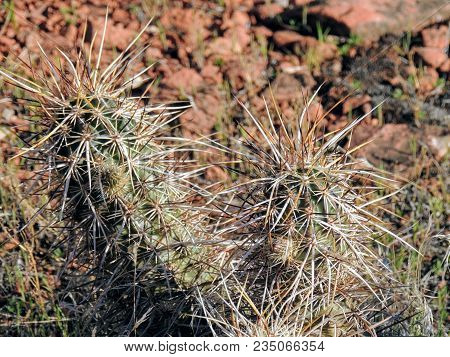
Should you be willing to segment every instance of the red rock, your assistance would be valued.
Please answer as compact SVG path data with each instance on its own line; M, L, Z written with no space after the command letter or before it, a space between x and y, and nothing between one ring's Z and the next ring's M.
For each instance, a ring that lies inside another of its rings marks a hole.
M367 142L371 140L376 134L380 129L371 125L364 121L358 125L354 130L352 135L351 146L355 147L359 145ZM346 116L341 117L342 121L346 123L348 119ZM358 156L364 156L362 151L357 151L361 154Z
M39 25L46 21L47 20L43 13L47 8L48 6L48 4L44 4L39 7L32 10L29 15L30 15L30 20L31 20L33 24Z
M436 86L437 82L439 78L439 74L438 73L434 68L426 67L424 71L424 72L423 76L419 77L418 81L419 83L419 92L422 93L427 93L433 90Z
M132 41L135 35L135 31L124 27L122 23L117 24L117 25L108 27L106 34L106 42L116 47L120 50L124 50Z
M180 61L181 64L186 67L189 67L190 64L189 59L188 50L190 50L190 48L186 48L186 47L181 45L177 45L177 56ZM177 41L178 44L181 41Z
M365 157L368 161L377 166L387 162L392 163L397 166L397 171L404 171L413 164L412 159L411 146L411 142L415 137L409 128L407 124L385 124L378 132L373 133L376 128L369 130L369 126L361 125L354 130L352 144L356 146L368 140L374 140L359 150L356 155Z
M448 49L449 41L449 37L448 26L441 26L438 28L432 28L426 29L422 31L422 35L424 47L416 48L416 52L420 55L425 62L435 68L438 68L446 63L448 59L448 55L445 51Z
M204 45L204 41L210 34L208 28L212 23L212 19L210 15L200 10L191 8L189 9L185 9L173 7L171 8L163 14L160 20L162 26L167 34L176 38L177 46L179 48L183 47L186 53L191 53L197 49Z
M254 26L256 27L252 27L253 32L257 37L261 36L262 37L270 37L273 35L273 31L272 31L268 28L264 26Z
M102 6L104 6L104 0L90 0L91 3L99 7Z
M13 38L17 35L18 35L15 29L10 27L6 30L5 36L6 34L6 37Z
M214 65L209 63L210 64L207 64L202 68L201 75L208 83L215 84L220 84L223 80L222 74L217 66Z
M66 33L65 34L65 38L66 36L67 43L74 44L76 43L78 36L78 30L79 30L77 26L71 24L68 28Z
M282 55L284 54L278 51L270 50L269 51L269 57L271 62L281 62L285 60L285 55Z
M253 97L249 97L248 100L250 104L250 108L252 108L255 112L256 113L265 112L265 103L263 98L261 97L263 96L251 96Z
M415 50L426 63L435 68L439 68L448 59L448 55L446 55L443 49L432 47L417 47L419 48L415 48Z
M231 85L234 90L239 90L245 87L250 88L253 90L257 90L267 84L266 71L267 61L264 57L259 55L249 53L244 56L236 56L228 61L225 62L224 66L224 70L229 80Z
M322 60L329 60L333 59L337 56L338 50L336 45L332 43L321 42L317 42L316 45L318 54ZM315 46L310 44L309 46L314 47L312 46ZM313 41L309 41L310 43Z
M231 39L233 38L225 37L218 37L208 43L205 52L206 57L212 56L217 57L223 59L231 57L235 54L242 53L242 48L238 42Z
M310 36L304 36L292 31L278 31L274 33L273 38L277 46L282 47L293 45L299 46L304 51L310 48L316 48L317 55L319 56L321 60L329 60L335 58L338 52L337 46L333 43L321 42L315 38Z
M290 102L296 101L302 97L302 87L299 81L292 75L285 73L280 73L271 84L271 87L265 90L264 95L266 98L271 98L271 91L272 91L276 101L280 103L281 102L289 101Z
M158 48L153 47L149 47L146 51L145 53L145 57L149 60L152 61L161 59L164 57L161 50Z
M224 37L227 38L231 39L233 43L237 43L239 46L239 48L243 48L247 47L250 43L251 41L251 37L249 34L248 29L241 27L236 27L238 28L233 28L229 29L224 33Z
M310 121L315 122L319 120L321 120L320 126L325 126L326 122L323 118L323 116L325 112L320 102L316 101L315 101L308 107L307 112L307 117Z
M209 134L214 126L218 117L222 112L223 104L220 100L220 95L216 87L208 87L204 92L196 94L193 99L194 103L192 108L185 112L180 118L180 121L185 137L194 137L200 134L203 135Z
M440 71L446 73L446 72L450 72L450 59L448 59L439 67Z
M124 50L134 38L136 32L126 27L121 23L114 25L109 19L107 23L107 28L105 34L105 46L115 47L120 50ZM104 18L94 17L91 21L93 29L93 32L97 31L96 44L99 45L102 35L105 22Z
M117 22L121 22L125 24L126 24L129 19L129 13L126 11L120 8L119 8L115 10L112 15L112 19Z
M449 44L449 30L448 26L443 25L436 28L430 28L422 30L422 36L424 47L433 47L442 49L446 49Z
M281 5L274 3L272 4L268 4L262 5L257 8L257 14L262 20L266 20L267 19L272 18L281 13L285 10L284 9Z
M444 21L450 17L450 3L446 0L333 0L327 0L322 3L308 7L308 13L340 24L342 28L335 26L336 29L345 34L353 33L362 37L366 40L376 41L381 36L388 33L400 34L411 29L411 25L415 25L414 30L419 30L432 23Z
M303 36L296 32L287 30L283 30L281 31L276 31L273 36L274 42L275 42L277 46L282 47L290 45L294 43L301 42L302 42L305 36Z
M162 81L166 86L170 88L179 90L183 90L189 93L191 93L202 85L203 81L202 77L194 70L189 68L182 68L182 69L174 73L170 76Z
M450 146L449 136L445 135L445 131L441 128L425 125L419 130L415 130L406 124L386 124L380 128L368 125L362 124L356 127L352 136L352 146L355 147L366 142L372 141L356 152L359 157L365 157L368 161L376 166L382 165L387 169L391 171L401 173L405 178L417 177L417 175L424 167L432 165L432 160L415 160L411 145L413 141L421 145L425 145L435 155L435 159L440 160L447 154Z
M43 46L42 39L37 32L31 31L33 32L29 32L27 36L26 35L25 45L28 50L33 53L37 53L40 52L38 44L38 42L42 45L45 50L46 48L44 44Z
M64 21L64 18L62 13L58 11L50 16L48 20L45 23L48 29L50 30L54 30L56 25Z
M135 20L128 22L127 28L134 31L139 32L141 29L141 25L138 20ZM143 37L144 39L145 34L144 32L142 39Z
M0 257L4 257L9 251L13 250L18 247L20 243L18 239L11 239L11 237L9 233L1 231L3 232L0 232L0 246L2 247L2 251L0 253Z
M365 114L369 113L370 111L371 113L372 108L372 104L369 102L362 104L362 109ZM378 120L376 119L374 120L377 120L377 124L378 122Z
M370 103L371 99L372 98L368 95L358 95L360 96L351 97L346 100L343 105L343 113L346 114L355 109L367 103Z
M249 15L245 12L241 11L234 11L230 19L224 19L223 23L221 27L223 29L227 29L235 27L250 27L251 22L250 19Z
M232 44L237 44L240 49L247 47L251 41L250 33L249 35L251 21L247 13L242 11L234 11L230 18L225 18L221 27L222 29L226 30L223 37L231 39Z
M167 78L171 76L178 71L179 71L184 68L182 67L178 59L172 58L166 58L162 60L161 61L158 66L158 71L162 76L163 78Z

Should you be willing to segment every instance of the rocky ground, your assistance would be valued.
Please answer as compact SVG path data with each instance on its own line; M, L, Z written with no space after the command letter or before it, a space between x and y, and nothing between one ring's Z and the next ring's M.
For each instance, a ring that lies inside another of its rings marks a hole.
M311 120L326 114L322 130L330 131L343 127L353 118L369 112L383 100L382 106L372 112L353 133L352 145L372 140L358 153L370 162L392 172L409 184L394 204L400 219L394 223L424 253L423 259L412 258L400 249L394 259L403 270L416 269L421 273L421 286L434 313L436 334L446 334L450 321L447 313L448 255L448 192L449 104L448 78L450 60L448 56L450 5L447 0L210 0L155 0L127 1L110 1L105 51L102 61L106 64L129 43L148 20L154 18L139 43L150 45L130 71L135 72L155 63L145 74L155 79L152 91L153 101L190 100L194 107L180 117L179 128L185 136L212 135L230 146L240 133L240 126L252 130L237 100L247 105L255 114L265 115L265 97L272 111L277 105L286 121L295 119L308 97L323 84L309 113ZM0 7L0 52L3 65L16 70L19 60L34 63L39 61L38 41L48 54L57 55L56 47L75 54L86 24L85 44L100 41L95 33L104 27L107 0L3 0ZM7 223L0 230L0 265L6 273L0 273L0 326L12 328L41 317L24 313L22 309L44 311L55 334L69 334L57 309L51 306L54 291L58 288L55 262L60 262L60 257L46 252L44 242L25 249L19 238L12 240ZM3 162L0 173L5 178L13 170L15 178L3 184L1 193L18 194L15 186L29 175L25 170L6 164L6 158L16 151L11 143L16 126L24 126L23 106L6 98L20 98L23 94L0 81L3 97L0 101L0 152ZM15 267L19 258L24 266L31 264L40 278L23 276ZM230 180L226 171L215 167L207 172L207 180ZM134 91L142 94L143 87L136 83ZM47 284L36 293L36 282L43 284ZM0 204L12 204L4 197ZM39 334L41 330L31 329L29 333ZM52 326L56 319L60 325Z

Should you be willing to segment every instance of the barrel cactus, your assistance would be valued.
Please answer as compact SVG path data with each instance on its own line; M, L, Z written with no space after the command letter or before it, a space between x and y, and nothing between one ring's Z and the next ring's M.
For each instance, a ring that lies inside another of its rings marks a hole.
M198 291L198 298L202 307L201 312L215 334L233 336L346 336L368 334L376 335L405 305L399 306L397 299L405 293L380 253L382 237L388 235L413 249L407 242L389 230L377 214L384 211L377 206L386 200L385 192L395 193L394 181L362 161L354 159L352 153L358 148L347 150L339 145L368 114L359 118L337 132L326 135L317 134L322 118L308 118L311 112L309 108L317 92L309 100L297 122L288 124L280 117L275 121L267 109L268 117L265 123L255 117L243 106L257 130L257 134L248 135L238 156L241 160L241 173L246 179L228 192L233 195L222 218L221 234L233 236L224 259L227 263L221 268L222 277L219 283L207 291Z
M146 72L147 67L131 78L125 78L126 69L143 51L133 47L145 29L141 31L131 44L104 69L100 68L107 18L95 64L92 53L84 55L81 51L75 61L60 50L62 67L57 64L41 49L42 72L48 76L44 78L34 72L31 80L2 68L0 73L6 80L30 93L34 99L28 107L34 131L27 141L27 147L19 154L29 159L28 163L35 163L36 176L34 192L48 195L48 201L38 213L51 211L56 225L63 226L64 240L68 243L69 261L78 266L92 287L86 290L86 279L79 277L70 280L68 294L75 309L80 309L81 319L94 320L103 333L126 334L135 333L141 324L159 311L168 328L178 318L176 313L187 299L185 293L197 279L207 279L207 272L199 270L196 265L202 262L197 242L206 240L207 232L203 227L207 217L193 201L204 193L190 180L202 170L189 162L190 141L169 137L167 127L188 107L189 103L152 104L147 96L133 97L130 92L134 81ZM165 333L163 326L154 327L160 333Z

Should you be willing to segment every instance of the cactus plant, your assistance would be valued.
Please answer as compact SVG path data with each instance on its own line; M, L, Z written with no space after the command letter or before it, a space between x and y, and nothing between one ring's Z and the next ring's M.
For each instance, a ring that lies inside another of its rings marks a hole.
M387 190L395 195L394 181L381 172L352 157L354 149L346 150L339 145L369 113L352 122L342 129L327 135L318 135L317 130L323 118L309 118L309 108L317 92L309 100L297 122L287 125L280 116L277 124L267 109L268 121L266 126L243 106L258 130L257 134L249 135L239 156L243 167L240 173L248 178L229 192L233 194L223 219L221 234L233 236L232 245L228 246L221 281L207 292L199 290L198 297L203 313L214 333L232 336L300 336L377 334L377 328L386 323L400 308L394 300L404 293L388 266L378 252L381 236L389 235L413 249L407 242L389 230L376 213L382 210L378 205L387 198L379 193ZM386 319L380 324L380 316Z
M205 240L206 233L201 226L206 217L192 202L200 191L190 180L201 170L186 159L189 141L169 137L165 129L190 105L186 103L156 104L141 104L145 97L132 97L129 92L135 80L147 71L148 67L129 79L123 78L127 68L144 50L132 48L145 29L141 31L127 48L105 69L100 69L107 22L106 18L98 55L94 63L92 51L85 57L81 51L74 62L61 50L63 66L55 64L40 46L44 77L33 70L33 81L4 69L0 71L6 80L30 93L35 100L28 106L31 119L36 128L21 155L37 163L34 192L48 194L48 202L39 212L54 211L56 222L63 222L71 254L70 260L83 267L93 286L88 292L85 287L79 292L72 286L69 291L71 297L79 297L82 306L90 306L82 314L102 324L110 315L109 333L128 334L136 330L138 324L147 319L150 310L170 311L169 305L183 304L183 293L202 273L195 266L200 253L196 241ZM80 279L72 279L71 284L79 284ZM181 294L181 300L173 300Z

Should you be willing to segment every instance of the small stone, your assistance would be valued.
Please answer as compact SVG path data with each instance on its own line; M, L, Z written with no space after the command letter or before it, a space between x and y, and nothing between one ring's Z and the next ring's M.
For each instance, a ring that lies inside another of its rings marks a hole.
M337 56L338 50L336 45L332 43L320 42L319 42L314 45L317 49L318 54L322 60L329 60L333 59ZM310 44L314 44L314 41L310 41Z
M343 113L346 114L355 109L367 103L371 103L371 98L370 96L366 94L366 95L352 97L347 99L344 103L343 106Z
M278 15L284 11L283 7L275 3L271 3L273 4L267 4L259 6L256 11L259 18L263 20L268 20L266 19L272 18Z
M433 47L443 49L447 48L449 44L449 30L448 26L443 25L436 28L430 28L422 30L422 36L424 47Z
M449 27L444 25L437 28L432 28L426 29L422 31L422 35L424 47L420 47L416 49L417 53L421 56L424 61L435 68L442 66L448 61L448 55L446 52L448 48L449 44Z
M248 29L241 26L240 27L236 27L228 29L224 34L225 39L226 38L230 38L231 39L233 43L237 43L238 44L240 48L245 48L250 44L251 40L251 36L249 35L249 31Z
M184 90L189 93L191 93L196 89L202 85L203 81L202 77L194 70L189 68L182 68L182 69L174 73L170 76L164 80L164 84L173 89Z
M219 84L221 83L223 79L222 74L217 66L214 65L209 63L210 64L207 64L202 68L201 75L204 79L212 84Z
M424 75L419 78L420 93L427 93L433 90L436 86L436 84L439 78L439 74L438 73L435 69L430 67L426 67L424 71Z
M110 27L107 31L106 37L109 44L116 46L120 50L124 50L129 44L133 39L135 35L135 31L125 28L123 24L119 22L119 24Z
M49 30L54 30L56 25L59 23L65 22L64 21L64 17L62 13L60 12L55 12L54 14L49 17L49 18L45 23L46 25Z
M223 60L227 58L231 57L235 54L241 53L243 49L242 48L239 43L235 42L231 38L227 37L219 37L209 42L205 51L205 56L208 57L210 56L219 57Z
M230 19L225 19L221 27L224 29L227 29L237 27L246 27L246 28L250 27L251 22L250 19L249 15L245 12L241 11L234 11Z
M391 164L395 167L395 172L405 172L414 165L411 149L411 142L415 139L415 135L412 133L407 124L385 124L381 129L374 133L375 127L371 126L358 126L355 130L353 136L352 145L356 146L370 140L370 143L358 150L357 154L366 158L368 161L377 166Z
M119 8L115 10L112 15L112 19L117 22L126 23L129 19L129 17L128 12L120 8Z
M323 116L325 112L320 102L318 102L314 101L308 108L307 113L307 118L313 122L320 120L321 120L321 126L325 126L323 125L327 123L323 120Z
M39 52L39 49L38 42L41 42L42 39L41 38L36 32L29 32L28 36L26 36L26 40L25 45L28 50L33 53Z
M210 133L216 122L218 116L223 109L223 104L220 99L220 94L216 86L211 86L200 92L195 94L193 100L193 107L180 116L180 122L185 136L189 138L196 137L200 134L202 135Z
M264 38L270 37L273 35L273 31L272 31L268 28L264 26L256 26L252 28L253 32L256 36L257 37L266 37Z
M432 47L419 47L415 49L415 50L426 63L435 68L439 68L448 58L449 57L445 54L443 49Z
M162 59L163 57L162 51L158 48L152 47L150 47L146 50L145 55L145 56L147 59L152 61Z
M276 31L273 36L273 38L277 46L282 47L293 44L293 43L300 42L302 41L304 36L303 36L298 33L293 31L284 30L282 31Z
M271 84L271 88L266 89L264 93L264 97L271 98L271 90L277 102L284 102L288 101L290 102L295 101L301 98L302 92L302 87L299 81L293 75L285 73L280 73Z

